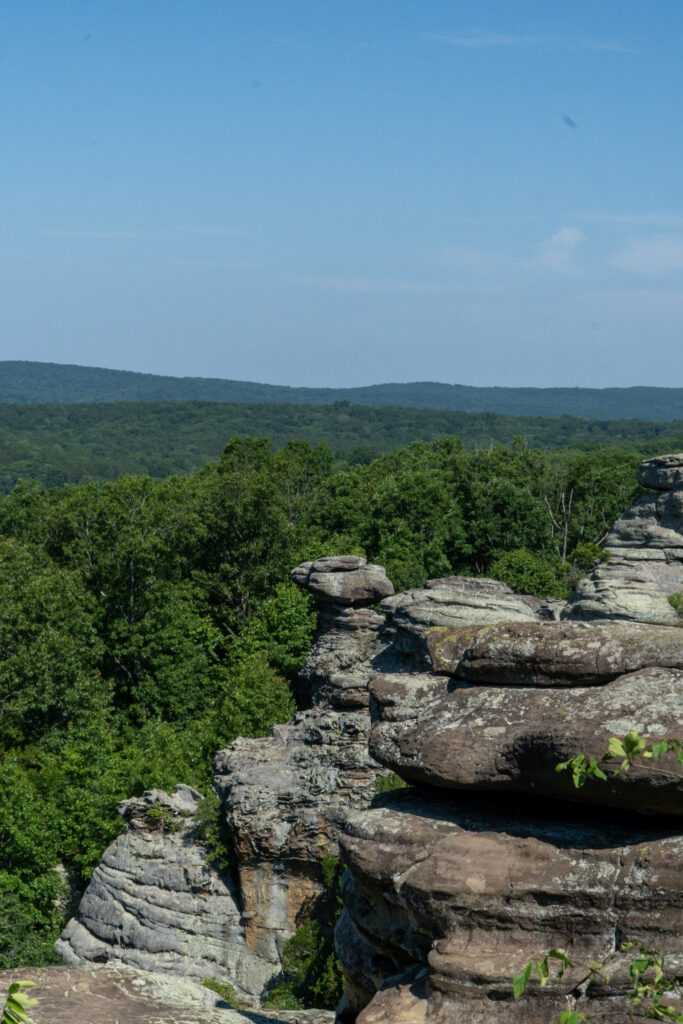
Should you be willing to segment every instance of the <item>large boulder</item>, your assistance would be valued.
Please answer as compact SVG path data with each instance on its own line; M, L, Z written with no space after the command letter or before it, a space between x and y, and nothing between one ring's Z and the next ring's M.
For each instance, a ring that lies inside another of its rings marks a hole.
M207 860L205 847L194 838L201 795L190 787L180 785L172 796L160 790L150 790L141 797L122 802L120 809L129 827L105 852L80 903L77 916L70 920L56 946L66 963L115 960L144 970L169 973L197 979L212 978L233 984L240 998L256 999L280 963L276 957L267 960L250 949L245 941L239 896L230 877L219 874Z
M672 974L683 971L680 923L683 918L683 839L664 824L630 817L570 818L522 800L516 805L479 797L475 801L449 800L413 790L385 799L383 805L350 818L341 841L350 872L344 891L345 914L337 930L337 947L348 981L342 1019L353 1020L359 1010L358 1024L394 1024L399 1021L454 1024L548 1024L563 1011L575 1009L614 1024L624 1024L630 980L619 944L624 939L661 951ZM513 999L511 978L531 959L541 959L550 948L571 949L573 958L582 963L594 960L604 963L611 984L579 985L583 972L573 972L542 989L536 982L519 1002Z
M384 568L378 565L368 565L366 559L356 556L332 556L320 558L313 562L302 563L292 570L291 577L296 584L309 591L318 602L348 606L361 607L378 603L383 598L394 593L393 585L386 575Z
M637 475L638 481L642 486L652 490L674 490L683 491L683 453L676 453L659 456L641 463Z
M545 623L505 623L483 627L435 627L427 632L427 645L434 671L446 673L470 682L520 686L583 686L603 683L645 667L683 668L683 628L616 622L592 624L576 622L551 622Z
M545 687L474 686L431 675L377 675L372 687L374 723L370 739L370 751L375 760L412 783L461 791L528 793L536 798L553 797L653 813L683 815L683 777L673 751L662 756L654 773L649 760L605 781L591 780L579 790L574 787L570 771L556 772L556 765L582 752L600 758L607 751L610 737L636 730L647 740L683 736L683 670L646 668L603 685L570 689Z
M489 624L500 622L531 622L556 618L558 602L545 602L535 598L516 594L504 583L490 579L453 576L429 581L423 587L405 591L383 600L380 606L387 618L387 627L396 631L399 647L408 650L423 650L426 632L437 625L451 627Z

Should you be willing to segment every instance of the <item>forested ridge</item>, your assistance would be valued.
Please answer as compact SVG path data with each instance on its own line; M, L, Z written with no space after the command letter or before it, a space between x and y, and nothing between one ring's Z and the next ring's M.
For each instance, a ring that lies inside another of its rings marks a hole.
M683 420L670 423L633 420L520 417L485 412L473 413L410 408L352 405L342 402L333 405L257 404L190 401L186 402L131 402L59 404L0 404L0 491L8 492L21 478L37 480L47 486L116 478L124 473L145 474L160 480L169 475L196 471L209 460L218 458L227 439L232 436L268 436L276 449L300 438L312 444L325 441L341 464L362 464L415 440L431 441L440 436L457 435L468 448L485 447L495 442L511 443L516 436L524 436L531 447L583 446L586 450L608 445L628 446L645 457L658 451L683 449Z
M644 387L606 388L555 387L551 388L480 387L434 382L390 383L346 388L295 387L210 378L174 377L74 365L24 361L0 361L0 402L37 403L52 402L181 401L196 400L244 403L330 404L340 400L359 405L391 406L467 412L489 412L518 416L540 416L554 418L565 415L595 419L639 419L664 421L683 418L683 388Z
M470 450L454 437L414 443L367 463L340 469L327 445L293 441L274 452L269 439L251 438L230 440L218 459L191 474L158 480L142 475L45 489L38 481L22 481L0 501L0 770L4 794L0 814L0 966L49 962L65 909L64 872L77 886L87 881L104 848L121 829L116 802L153 786L168 788L183 780L208 792L210 762L215 751L237 735L264 735L274 722L287 720L296 705L296 671L310 644L315 624L309 601L288 579L295 564L327 554L358 553L384 565L398 590L453 573L491 574L526 592L561 596L577 574L589 568L609 526L640 492L634 481L639 454L632 451L534 450L523 441Z

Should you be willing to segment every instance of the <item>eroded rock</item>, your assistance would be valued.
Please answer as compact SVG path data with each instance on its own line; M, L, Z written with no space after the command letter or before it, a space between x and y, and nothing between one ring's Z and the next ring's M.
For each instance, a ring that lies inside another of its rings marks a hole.
M56 946L66 963L114 959L145 970L175 974L198 979L206 977L232 983L240 997L256 999L280 963L276 958L267 959L252 952L245 941L239 896L231 879L218 873L207 861L205 848L195 840L196 814L202 797L189 786L178 786L173 796L156 789L148 792L142 797L124 801L120 808L129 827L105 852L80 903L77 916L68 923Z
M683 669L683 628L617 622L609 623L550 622L544 623L503 623L479 628L475 626L458 628L436 627L428 631L426 641L434 671L447 673L470 682L520 686L582 686L600 684L645 667L666 667Z
M528 793L536 799L551 797L662 814L683 815L683 777L673 752L663 755L654 773L649 762L636 763L628 772L604 781L591 780L577 791L569 771L558 773L555 766L581 752L600 758L607 750L610 738L636 729L646 740L683 736L683 670L649 668L623 676L603 686L564 689L461 684L435 676L384 675L376 677L372 687L374 722L369 747L373 758L414 784L484 792Z
M547 1024L566 1008L601 1014L614 1023L625 1020L625 994L631 984L617 948L623 936L663 953L671 971L683 970L680 924L683 913L683 838L664 825L615 816L611 819L553 817L525 801L513 806L479 796L475 802L449 800L420 792L405 791L383 801L384 805L350 818L341 842L351 873L344 887L345 918L336 932L338 952L348 976L347 1014L361 1010L362 1024L388 1024L400 1006L408 1006L410 1020L454 1024L530 1024ZM511 978L531 959L540 959L550 948L567 948L575 937L580 943L582 958L602 961L611 977L609 992L597 984L577 993L575 974L541 989L536 983L521 1000L513 1001Z
M350 811L368 806L373 797L375 779L381 770L368 755L369 716L367 710L341 712L317 708L297 714L290 723L274 727L272 736L260 739L239 739L217 755L214 765L214 784L222 799L228 827L235 849L247 947L270 964L278 963L284 941L293 934L301 918L312 912L323 888L321 862L326 854L338 854L337 837Z
M644 487L654 490L683 490L683 453L676 453L659 456L641 463L637 474L639 483Z
M320 558L313 562L302 563L292 571L291 578L296 584L309 591L320 602L348 606L361 607L377 603L384 597L393 594L393 586L387 577L383 567L376 565L368 565L365 559L355 556L336 556Z
M331 1024L335 1015L325 1011L264 1011L246 1013L231 1009L221 997L192 979L138 970L115 960L105 965L93 965L29 968L0 972L3 992L16 980L32 980L38 986L29 992L30 996L38 999L38 1005L29 1010L31 1024L245 1024L249 1021L253 1024Z
M500 622L533 622L543 618L555 618L555 609L552 603L515 594L506 584L493 580L455 576L428 581L424 587L405 591L383 600L380 607L387 617L389 626L397 631L399 647L408 650L423 650L426 631L435 626L465 626L490 624Z

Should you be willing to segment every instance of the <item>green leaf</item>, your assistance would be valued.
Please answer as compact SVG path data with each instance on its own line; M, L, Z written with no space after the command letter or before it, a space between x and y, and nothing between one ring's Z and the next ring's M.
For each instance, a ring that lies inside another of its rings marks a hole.
M513 978L513 991L515 1000L518 998L524 993L530 982L533 966L533 962L529 962L522 972Z

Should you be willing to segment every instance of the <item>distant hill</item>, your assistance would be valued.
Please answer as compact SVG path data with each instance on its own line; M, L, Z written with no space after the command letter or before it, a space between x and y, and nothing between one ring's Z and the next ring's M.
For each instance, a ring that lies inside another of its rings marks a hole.
M342 401L361 406L382 406L467 412L490 412L515 416L540 416L554 418L566 415L596 420L631 419L670 421L683 418L683 388L640 387L595 389L585 388L484 388L428 382L378 384L354 388L315 388L291 387L221 379L186 377L180 378L72 365L23 361L0 361L0 402L16 403L133 402L182 402L192 400L238 403L283 403L313 405L327 405Z
M341 462L361 463L414 441L429 441L444 435L457 435L468 448L489 446L493 442L509 443L517 436L524 436L531 447L549 448L618 446L649 455L683 448L683 421L670 423L617 420L592 421L568 417L556 418L513 417L504 415L388 407L228 403L191 401L158 403L0 404L0 492L9 491L20 478L35 480L48 486L115 478L124 473L147 474L157 478L197 470L209 460L217 458L232 436L266 436L276 449L294 440L327 443Z

